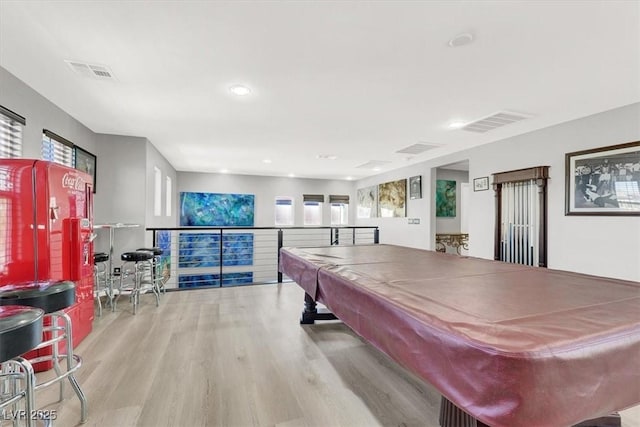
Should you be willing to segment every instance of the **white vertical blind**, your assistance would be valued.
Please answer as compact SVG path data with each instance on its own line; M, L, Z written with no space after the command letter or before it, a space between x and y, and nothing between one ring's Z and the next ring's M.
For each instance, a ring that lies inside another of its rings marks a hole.
M0 158L18 158L22 156L22 126L26 125L26 120L21 116L1 106L0 107Z
M539 219L537 213L539 212L536 181L532 179L527 181L503 183L501 197L502 210L501 239L501 260L503 261L528 265L538 265L538 235Z

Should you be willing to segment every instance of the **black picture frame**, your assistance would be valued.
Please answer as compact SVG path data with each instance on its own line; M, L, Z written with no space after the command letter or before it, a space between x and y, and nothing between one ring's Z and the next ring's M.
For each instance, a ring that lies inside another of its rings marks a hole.
M475 178L473 181L473 190L474 192L481 191L485 191L489 189L489 177L481 177L479 178Z
M569 153L565 154L565 215L631 216L640 215L640 141L632 142Z
M409 189L410 199L412 200L417 199L421 199L422 195L421 176L414 176L409 178Z
M97 159L95 155L77 146L74 146L75 160L75 169L85 172L92 176L93 180L93 193L96 193L96 181Z

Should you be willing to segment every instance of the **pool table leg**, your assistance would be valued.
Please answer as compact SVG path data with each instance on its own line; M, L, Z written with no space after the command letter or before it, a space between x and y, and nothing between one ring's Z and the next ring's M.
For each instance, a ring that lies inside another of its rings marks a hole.
M441 427L490 427L476 419L459 408L443 396L441 398L439 422Z
M621 416L616 412L607 416L601 417L595 419L587 420L573 426L574 427L621 427Z
M441 427L490 427L468 414L456 406L443 396L441 399L440 416L439 422ZM610 415L585 421L575 425L572 427L621 427L621 417L617 412Z
M317 306L315 301L309 294L305 293L305 297L304 308L300 320L300 324L314 324L316 320L333 320L338 319L332 313L325 311L318 311Z

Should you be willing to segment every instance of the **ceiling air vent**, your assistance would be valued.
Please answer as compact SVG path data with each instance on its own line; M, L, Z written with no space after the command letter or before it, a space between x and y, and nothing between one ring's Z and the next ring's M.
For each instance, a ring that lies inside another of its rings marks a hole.
M484 133L497 128L516 122L526 119L531 117L531 116L519 113L504 111L502 111L477 121L469 123L462 127L461 129L467 131L479 133Z
M361 165L357 166L357 168L368 169L374 170L375 169L390 163L392 162L388 161L372 160Z
M411 154L416 155L422 153L426 151L440 147L440 145L432 144L417 143L413 145L406 147L400 150L396 151L396 153L405 154Z
M109 68L103 65L94 64L90 64L77 61L65 60L65 61L71 68L75 72L83 76L96 79L103 80L111 80L116 79L112 72Z

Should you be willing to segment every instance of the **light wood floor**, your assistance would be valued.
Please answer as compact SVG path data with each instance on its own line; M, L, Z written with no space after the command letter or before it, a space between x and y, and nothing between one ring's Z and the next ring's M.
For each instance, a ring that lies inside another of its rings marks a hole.
M89 419L86 426L114 427L139 426L231 426L324 427L415 426L438 427L439 395L434 389L402 369L389 359L357 337L351 330L338 321L302 327L298 323L304 292L294 283L283 284L166 293L157 309L151 295L144 295L137 315L132 315L129 303L122 300L116 313L106 312L94 322L94 330L76 350L85 360L77 377L89 402ZM79 404L70 387L66 387L65 400L60 404L56 402L56 385L37 394L37 406L58 411L55 427L75 426L79 421ZM624 427L640 427L640 406L623 412Z

